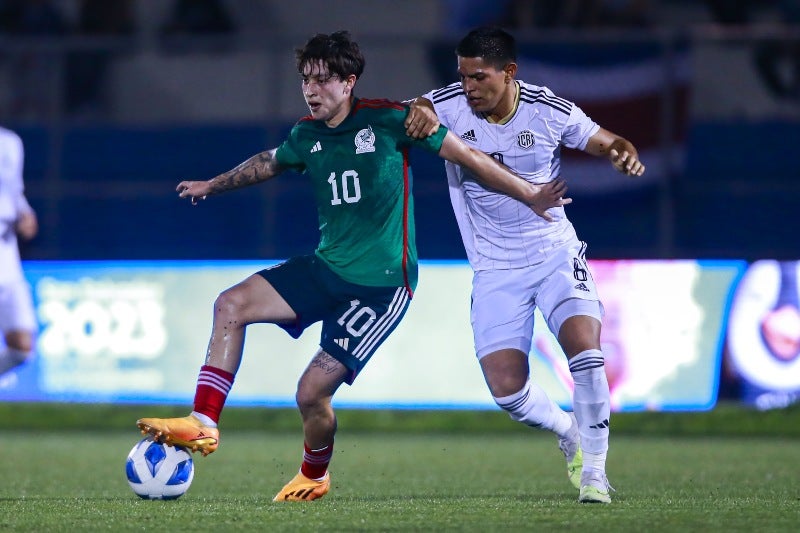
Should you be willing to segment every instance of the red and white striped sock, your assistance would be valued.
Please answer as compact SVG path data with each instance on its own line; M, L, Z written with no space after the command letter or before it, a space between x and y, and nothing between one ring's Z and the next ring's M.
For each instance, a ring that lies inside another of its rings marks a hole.
M228 394L232 387L235 375L222 369L206 365L203 365L198 376L197 383L196 392L194 400L194 412L205 415L215 423L219 422L220 414L222 410Z
M321 480L325 475L333 453L333 443L320 449L312 450L308 445L304 443L304 453L303 460L300 471L306 477L313 480Z

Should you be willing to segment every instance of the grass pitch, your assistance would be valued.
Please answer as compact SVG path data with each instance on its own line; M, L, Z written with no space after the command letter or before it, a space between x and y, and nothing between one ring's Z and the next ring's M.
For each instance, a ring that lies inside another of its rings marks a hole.
M128 487L124 472L125 456L140 436L136 431L20 430L4 428L0 464L0 531L145 531L322 531L590 531L796 531L800 520L800 447L797 437L730 436L726 437L612 435L608 466L610 480L617 490L611 506L578 504L554 436L532 430L484 433L351 431L341 425L332 466L332 490L324 499L306 503L272 503L272 496L297 472L303 451L300 433L244 430L223 431L220 449L206 459L195 453L195 477L189 492L177 501L141 501Z

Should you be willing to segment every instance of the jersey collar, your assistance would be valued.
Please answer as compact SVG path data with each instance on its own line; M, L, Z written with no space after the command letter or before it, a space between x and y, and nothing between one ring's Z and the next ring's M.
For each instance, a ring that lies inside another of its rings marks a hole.
M520 88L519 84L515 79L515 96L514 103L510 112L505 116L499 120L494 120L488 115L484 114L484 116L488 122L494 124L503 125L509 122L516 112L518 108L520 99Z

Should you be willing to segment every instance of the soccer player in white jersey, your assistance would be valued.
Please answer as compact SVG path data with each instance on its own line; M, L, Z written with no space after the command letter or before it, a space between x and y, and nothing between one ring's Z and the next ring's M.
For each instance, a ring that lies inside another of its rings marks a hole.
M22 142L19 136L10 130L0 127L0 329L3 335L4 343L0 345L0 376L28 360L33 352L34 337L37 327L29 286L23 274L18 247L18 237L26 240L34 237L38 230L37 217L25 198L22 172L24 155Z
M586 244L579 240L562 207L549 208L546 219L535 214L514 199L481 186L465 168L445 162L451 200L469 261L474 271L471 316L476 352L487 384L496 403L518 422L555 432L566 458L570 480L580 491L579 501L610 503L610 488L605 471L610 419L609 391L600 341L603 308L585 258ZM513 36L498 28L481 27L470 32L456 47L459 81L416 99L406 123L410 136L427 135L439 127L431 107L442 124L476 148L492 156L531 183L542 184L560 178L560 150L562 146L605 158L624 175L639 176L646 170L631 142L597 125L574 103L556 96L549 89L516 80L516 44ZM538 306L566 355L574 382L573 415L561 410L530 377L528 357L532 342L534 309Z

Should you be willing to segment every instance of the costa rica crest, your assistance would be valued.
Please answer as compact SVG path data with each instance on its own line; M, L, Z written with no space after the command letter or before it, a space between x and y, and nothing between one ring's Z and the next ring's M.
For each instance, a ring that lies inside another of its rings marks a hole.
M535 140L534 133L529 130L525 130L517 134L517 141L519 146L524 149L528 149L535 145Z

